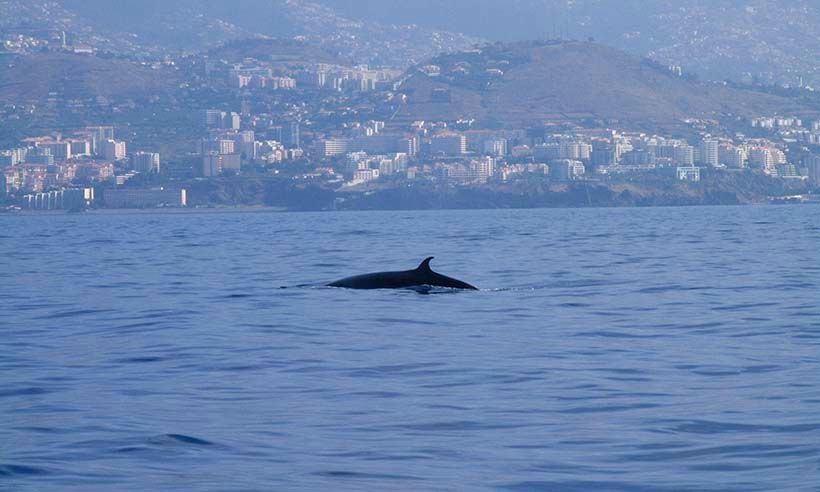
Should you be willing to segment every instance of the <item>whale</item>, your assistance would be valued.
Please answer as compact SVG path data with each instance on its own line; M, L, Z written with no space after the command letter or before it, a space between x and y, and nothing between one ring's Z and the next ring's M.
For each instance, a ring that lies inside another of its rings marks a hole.
M333 287L353 289L401 289L428 286L467 290L478 290L477 288L463 281L434 272L430 267L430 263L435 257L427 257L415 270L378 272L348 277L328 284L329 287Z

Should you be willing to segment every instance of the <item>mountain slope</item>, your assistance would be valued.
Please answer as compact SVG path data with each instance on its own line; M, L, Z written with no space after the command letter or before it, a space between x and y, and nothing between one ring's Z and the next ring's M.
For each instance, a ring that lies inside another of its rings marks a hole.
M207 51L207 55L212 59L224 60L230 63L240 63L247 58L271 61L277 63L292 63L303 64L307 62L316 63L339 64L351 64L352 60L341 57L339 53L333 53L321 47L292 39L270 38L255 37L228 42Z
M277 37L300 37L307 42L361 63L380 65L407 66L445 51L465 48L478 40L460 34L400 23L383 24L376 21L351 19L340 15L333 9L308 0L59 0L59 4L86 25L93 26L100 35L108 39L108 45L120 51L128 50L133 53L143 51L175 54L184 51L200 51L228 41L258 36ZM46 2L42 0L9 0L13 2Z
M20 104L25 103L40 105L49 100L52 95L58 100L81 99L100 97L112 98L143 97L173 91L180 82L176 73L166 68L154 68L129 61L59 52L57 53L38 53L14 58L0 70L0 103Z
M408 103L400 109L397 118L402 121L467 118L516 125L554 120L613 119L640 125L670 125L692 117L717 118L729 115L749 116L799 109L796 104L784 98L711 84L699 84L674 75L664 68L612 48L587 42L522 42L511 44L495 44L473 52L439 56L431 62L440 69L440 75L429 75L433 67L412 70L400 90L408 95Z
M799 84L801 77L806 84L820 85L820 52L816 48L820 35L820 2L813 0L774 1L770 0L455 0L415 0L411 2L400 0L315 0L333 7L345 15L365 19L374 19L386 23L399 21L476 35L493 40L511 41L562 37L576 39L591 38L641 56L649 56L663 62L683 65L684 70L711 79L758 80L765 83Z

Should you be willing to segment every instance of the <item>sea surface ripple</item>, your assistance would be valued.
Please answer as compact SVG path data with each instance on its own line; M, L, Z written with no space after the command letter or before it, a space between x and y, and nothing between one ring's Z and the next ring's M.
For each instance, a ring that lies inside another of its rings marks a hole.
M204 491L304 490L719 491L820 491L820 206L328 213L135 213L0 215L0 490L29 491L187 490ZM480 292L353 291L321 287L324 283L357 273L415 267L422 258L435 255L434 269L480 286Z

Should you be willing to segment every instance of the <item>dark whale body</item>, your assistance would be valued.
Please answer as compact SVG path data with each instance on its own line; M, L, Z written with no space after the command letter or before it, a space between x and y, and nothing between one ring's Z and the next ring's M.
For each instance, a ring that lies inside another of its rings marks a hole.
M337 287L355 289L397 289L421 286L431 286L470 290L479 290L475 287L462 281L431 271L430 262L435 257L428 257L416 269L404 271L370 273L346 278L329 284L330 287Z

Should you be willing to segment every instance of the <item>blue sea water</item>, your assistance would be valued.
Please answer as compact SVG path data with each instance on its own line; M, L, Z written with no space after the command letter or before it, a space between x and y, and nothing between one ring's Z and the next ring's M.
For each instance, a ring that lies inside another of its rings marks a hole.
M514 491L729 491L820 490L820 206L751 207L324 213L159 213L1 216L0 229L0 490L28 491L485 490ZM412 268L427 255L436 255L433 269L480 286L480 292L353 291L321 287L321 283L368 271Z

